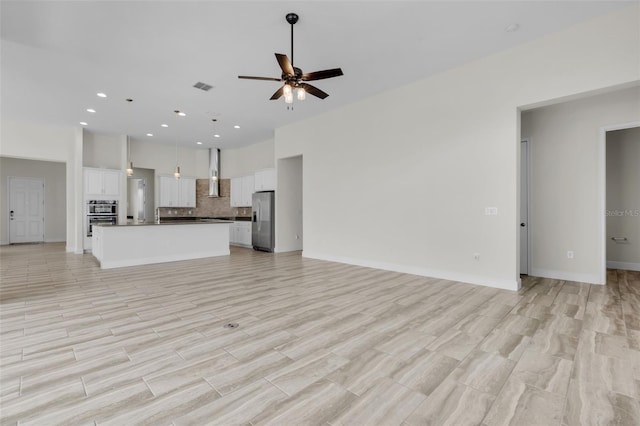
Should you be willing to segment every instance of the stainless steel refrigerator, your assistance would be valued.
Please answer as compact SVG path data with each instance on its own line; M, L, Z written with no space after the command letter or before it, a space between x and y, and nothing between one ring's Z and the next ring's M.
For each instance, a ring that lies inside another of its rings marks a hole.
M257 192L252 195L252 244L254 249L257 250L272 252L275 244L275 229L274 225L275 219L274 211L275 201L275 193L272 191L267 191L263 192Z

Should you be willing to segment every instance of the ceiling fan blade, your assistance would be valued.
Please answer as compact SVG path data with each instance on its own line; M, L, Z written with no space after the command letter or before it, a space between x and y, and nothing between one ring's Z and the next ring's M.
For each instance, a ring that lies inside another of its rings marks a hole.
M294 70L292 65L287 56L283 54L275 53L278 63L284 74L289 75L294 75Z
M327 93L321 90L314 86L308 84L302 83L299 86L303 88L306 92L321 99L324 99L329 96Z
M280 98L283 94L284 89L284 85L278 89L271 97L270 100L276 100Z
M340 67L339 68L331 69L319 71L303 74L300 79L303 81L311 81L324 79L331 78L344 75Z
M263 80L270 81L276 81L280 82L282 80L279 78L262 77L250 76L238 76L238 78L243 79Z

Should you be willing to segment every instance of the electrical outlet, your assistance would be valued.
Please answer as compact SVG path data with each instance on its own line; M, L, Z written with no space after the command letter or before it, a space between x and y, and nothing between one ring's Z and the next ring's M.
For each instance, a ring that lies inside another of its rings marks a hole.
M573 259L574 257L574 252L572 251L567 251L567 258L569 259Z
M480 254L478 253L474 253L474 255L473 256L476 261L479 261L480 259Z

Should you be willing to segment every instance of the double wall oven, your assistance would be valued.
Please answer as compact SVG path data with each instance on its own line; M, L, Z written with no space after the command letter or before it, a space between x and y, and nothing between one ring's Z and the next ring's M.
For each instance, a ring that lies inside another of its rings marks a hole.
M98 224L103 224L116 225L118 216L118 200L87 200L86 231L86 237L92 237L92 226Z

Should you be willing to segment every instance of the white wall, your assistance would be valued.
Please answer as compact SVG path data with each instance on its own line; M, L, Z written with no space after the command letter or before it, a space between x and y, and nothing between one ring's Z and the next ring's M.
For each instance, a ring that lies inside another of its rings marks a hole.
M83 166L90 167L112 169L121 169L121 150L122 136L118 135L110 135L96 134L86 131L83 143Z
M606 220L607 236L607 265L614 268L640 270L640 127L609 132L606 136L606 202L607 216ZM627 242L614 242L611 237L627 237Z
M303 250L303 159L300 155L296 157L283 159L278 160L277 169L277 190L275 195L277 200L276 219L275 223L276 231L275 251L280 252Z
M176 164L176 145L171 145L157 144L151 142L131 141L131 158L135 167L147 168L155 170L156 175L173 175ZM208 167L209 155L207 149L193 149L182 146L178 146L177 155L177 161L180 166L182 175L186 177L204 178L208 178Z
M68 127L61 127L40 125L19 121L3 119L0 128L0 155L7 157L18 157L28 159L61 162L66 162L68 159L68 148L70 141L74 140L75 136L74 128Z
M0 157L0 205L8 207L1 209L5 211L9 206L8 177L29 177L43 179L45 187L44 197L45 205L45 212L44 242L66 242L66 176L65 163L29 160L13 158ZM9 232L6 214L0 224L0 244L9 244Z
M600 128L612 124L627 122L640 118L640 88L636 87L527 111L522 114L522 137L530 139L531 181L529 228L531 240L530 275L598 283L601 270L601 235L599 231L603 213L599 209L598 174ZM574 259L567 258L567 251L574 251Z
M252 174L257 170L275 167L274 150L274 140L270 140L236 149L223 149L220 154L221 168L220 172L221 178L230 178L243 176Z
M639 71L638 6L634 6L443 73L292 125L275 130L275 159L304 155L304 256L314 257L512 289L518 288L519 202L519 152L520 146L519 107L636 81L640 78ZM498 208L498 216L484 216L484 209L489 206ZM480 253L480 261L474 260L474 253Z

